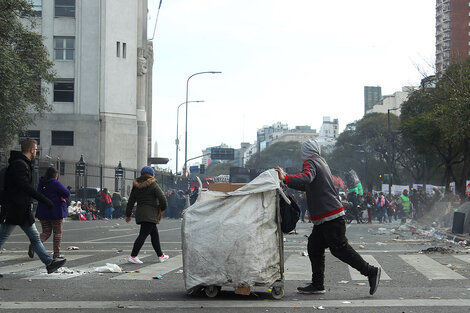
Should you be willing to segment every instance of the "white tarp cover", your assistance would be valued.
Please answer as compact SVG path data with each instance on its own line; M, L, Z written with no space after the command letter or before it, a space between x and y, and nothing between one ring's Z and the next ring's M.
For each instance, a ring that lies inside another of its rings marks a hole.
M235 288L242 286L270 285L280 278L280 239L276 219L276 193L280 188L278 176L276 170L268 170L261 174L251 182L235 191L229 193L210 191L202 192L196 202L184 211L182 227L182 242L184 277L186 290L199 286L231 286Z

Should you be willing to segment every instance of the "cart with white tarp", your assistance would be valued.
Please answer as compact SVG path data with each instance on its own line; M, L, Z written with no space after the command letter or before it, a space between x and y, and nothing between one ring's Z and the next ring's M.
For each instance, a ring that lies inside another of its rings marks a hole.
M184 274L185 288L190 295L203 290L210 297L215 297L222 287L231 287L239 294L249 294L251 289L258 286L270 288L272 296L276 299L282 298L284 294L284 276L283 237L280 225L280 214L279 197L286 199L280 185L277 172L273 170L267 170L249 183L233 192L204 191L200 193L197 201L183 212L182 235L183 270Z

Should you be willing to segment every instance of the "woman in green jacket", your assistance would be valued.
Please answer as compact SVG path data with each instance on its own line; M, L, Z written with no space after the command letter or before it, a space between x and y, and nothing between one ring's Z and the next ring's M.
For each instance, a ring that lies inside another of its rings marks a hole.
M158 232L156 225L161 220L161 214L167 207L167 200L163 193L154 176L154 172L153 168L149 166L144 166L141 171L141 176L135 179L133 183L133 187L126 207L126 222L130 223L132 212L135 202L137 202L135 215L136 223L140 225L140 233L134 243L133 249L128 259L129 263L141 264L143 263L137 256L147 237L151 236L152 245L158 257L158 262L163 262L170 257L164 254L161 249Z

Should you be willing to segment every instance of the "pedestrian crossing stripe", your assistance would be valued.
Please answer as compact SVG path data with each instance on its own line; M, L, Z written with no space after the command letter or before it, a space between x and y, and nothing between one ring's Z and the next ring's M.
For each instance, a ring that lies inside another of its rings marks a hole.
M50 274L44 273L46 272L27 278L39 280L56 279L63 280L72 278L77 277L83 275L87 273L94 272L96 267L102 266L107 263L116 264L121 264L127 261L125 256L121 255L110 258L90 263L71 269L74 272L70 273L63 273L57 272ZM71 258L67 257L67 260L71 260Z
M351 280L367 280L368 278L369 277L363 275L358 271L350 266L348 266L349 271L351 278ZM364 260L371 265L378 267L382 267L372 255L361 255ZM384 270L383 268L382 268L380 281L381 280L391 280L391 279Z
M289 256L285 262L284 266L285 272L284 271L285 280L310 280L311 268L310 261L308 256L303 256L299 254L295 254L290 256Z
M453 257L455 257L465 262L470 263L470 255L456 255Z
M19 257L17 256L12 259L21 260L21 264L10 265L2 267L0 267L0 274L12 273L16 273L25 271L26 270L30 270L38 268L43 268L44 272L45 270L45 265L39 260L30 261L23 256ZM67 259L71 261L77 259L89 257L89 255L72 255Z
M110 263L119 265L126 264L129 270L138 270L141 272L113 274L109 279L118 280L151 280L153 276L163 275L182 268L182 255L180 254L172 257L163 263L157 263L157 258L155 254L145 255L141 258L145 264L128 264L126 256L120 255L109 258L88 263L75 267L68 267L73 273L62 273L58 272L51 274L46 274L45 266L39 259L31 260L25 256L21 255L8 255L2 254L0 257L0 262L17 261L15 265L10 265L0 266L0 274L23 273L27 275L22 279L33 279L37 280L44 279L69 279L94 272L96 267L103 266L107 263ZM414 268L428 279L457 279L462 280L467 278L453 271L446 266L436 261L429 256L425 255L398 255L402 260ZM284 269L285 281L306 281L310 280L311 268L309 257L298 254L292 254L286 259ZM367 280L367 277L363 276L356 270L348 266L351 280L355 281L360 280ZM67 262L88 258L92 255L85 255L74 254L67 256ZM366 254L361 256L370 264L376 266L381 266L372 255ZM452 255L451 257L470 264L470 255ZM384 271L382 266L382 273L381 280L391 280L390 276ZM29 270L34 270L31 272L26 272Z
M429 279L435 280L448 279L467 279L467 278L455 272L431 258L425 255L399 255L403 260Z
M17 258L17 256L11 255L0 255L0 262L2 262L10 260Z
M162 263L154 263L150 265L137 269L141 272L133 273L128 273L111 278L111 279L126 280L152 280L152 277L159 275L163 275L180 268L183 266L182 261L182 255L178 255L173 257ZM152 257L156 262L157 256L156 255Z

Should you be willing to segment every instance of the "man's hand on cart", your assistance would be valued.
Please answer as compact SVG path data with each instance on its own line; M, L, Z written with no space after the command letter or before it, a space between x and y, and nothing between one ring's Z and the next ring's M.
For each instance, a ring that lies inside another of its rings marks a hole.
M280 179L283 183L285 180L285 175L283 169L278 166L276 166L275 169L278 173L279 180Z

